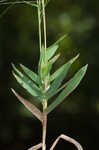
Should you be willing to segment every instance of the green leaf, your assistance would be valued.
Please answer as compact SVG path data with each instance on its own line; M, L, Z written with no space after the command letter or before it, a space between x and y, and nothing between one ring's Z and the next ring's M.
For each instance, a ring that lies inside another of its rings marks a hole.
M32 78L30 79L33 80L35 83L39 84L39 79L38 75L25 66L21 64L20 65L21 67L28 77Z
M50 112L58 105L70 94L73 90L77 87L84 76L86 72L88 65L87 65L83 67L74 75L74 77L72 79L67 82L67 85L65 89L61 92L54 102L51 102L53 103L49 105L45 111L45 112L49 113Z
M53 56L58 48L60 46L56 45L54 45L48 48L47 49L46 56L47 54L48 61L52 56L53 58Z
M29 78L28 78L15 67L13 63L12 66L14 70L18 75L18 77L13 71L13 74L16 79L22 87L28 91L32 96L35 96L39 98L40 101L42 96L40 90Z
M66 83L61 86L61 87L56 90L53 91L52 94L50 94L46 93L46 98L49 99L58 93L67 86L67 81Z
M67 35L66 33L65 35L61 36L56 42L46 49L49 50L55 46L56 45L57 45L68 36Z
M51 75L50 80L51 81L52 81L57 78L57 77L61 75L62 72L66 71L66 73L67 73L72 64L79 56L79 53L77 56L73 58L65 64L62 66L55 72ZM65 74L65 76L66 76L66 75Z
M59 54L55 56L51 59L50 60L50 61L52 64L55 63L58 58L59 58L60 54Z
M53 56L58 48L60 46L58 44L67 37L67 35L63 35L63 36L59 38L56 42L49 47L47 49L47 53L48 61L52 56L53 58Z
M48 91L47 92L48 99L52 97L53 96L55 92L61 84L64 79L65 78L67 74L69 69L74 61L80 56L78 55L72 59L67 63L65 64L56 71L53 75L52 77L51 75L51 82L53 78L54 79L55 79L51 85Z

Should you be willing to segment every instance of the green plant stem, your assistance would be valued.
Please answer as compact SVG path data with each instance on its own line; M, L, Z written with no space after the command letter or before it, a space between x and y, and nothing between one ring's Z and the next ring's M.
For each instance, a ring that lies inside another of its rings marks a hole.
M43 129L42 133L43 131L42 138L42 150L46 150L46 138L47 124L47 114L44 112L47 107L47 101L48 100L44 99L43 104L43 126L42 131ZM47 41L46 34L46 24L45 9L45 2L46 1L42 0L42 9L43 19L43 23L44 37L44 43L45 57L45 64L46 62L46 55L47 43L46 39ZM47 81L45 77L44 83L45 89L45 94L47 90Z
M39 0L37 0L38 6L38 20L39 32L39 42L40 52L41 50L42 43L41 40L42 42L41 33L41 1Z
M46 32L46 23L45 10L45 2L46 1L42 0L42 7L43 11L42 9L43 16L43 20L44 32L44 43L45 55L46 56L47 43Z

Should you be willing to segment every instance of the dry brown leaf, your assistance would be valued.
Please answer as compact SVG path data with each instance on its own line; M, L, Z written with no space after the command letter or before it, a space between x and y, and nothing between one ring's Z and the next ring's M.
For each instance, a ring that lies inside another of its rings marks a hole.
M16 93L14 89L11 89L14 94L21 102L22 103L23 103L26 108L31 112L33 112L31 113L35 116L42 122L42 116L43 116L41 111L34 105L27 100L23 98L17 93Z

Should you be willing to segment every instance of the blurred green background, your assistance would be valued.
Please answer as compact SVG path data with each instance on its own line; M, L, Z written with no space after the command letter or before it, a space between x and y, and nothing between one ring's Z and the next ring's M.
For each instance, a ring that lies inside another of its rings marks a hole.
M50 45L62 35L66 33L69 35L60 45L58 52L61 52L61 56L60 58L53 67L53 71L54 70L73 57L80 52L80 58L73 64L71 69L68 74L67 80L82 66L88 63L89 65L88 70L85 77L76 90L60 105L48 116L47 148L48 149L56 137L62 133L66 134L74 138L80 142L86 150L93 150L97 149L99 142L99 87L98 89L99 82L99 0L85 0L81 1L77 0L51 0L49 4L46 9L47 25L47 44ZM30 100L36 101L28 94L20 87L12 75L11 71L12 71L11 63L13 62L15 64L21 63L25 65L37 73L37 68L39 57L38 35L37 20L37 16L36 9L33 9L29 6L22 4L17 4L12 7L0 20L0 150L26 150L33 145L38 144L41 140L41 125L39 121L29 112L25 108L17 99L11 92L10 88L13 87L18 92L22 95ZM65 142L61 140L55 149L68 149L75 150L74 146ZM0 6L0 13L2 13L7 6Z

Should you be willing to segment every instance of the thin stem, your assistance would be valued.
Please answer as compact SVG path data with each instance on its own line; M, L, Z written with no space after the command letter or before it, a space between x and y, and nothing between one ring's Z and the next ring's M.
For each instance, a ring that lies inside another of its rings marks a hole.
M47 122L47 115L44 111L43 113L43 117L42 130L42 150L46 150L46 136Z
M47 122L47 114L44 112L47 107L47 101L48 100L44 99L42 104L43 106L43 115L42 130L42 150L46 150L46 136ZM46 29L46 24L45 9L45 2L46 1L42 0L42 8L43 22L44 37L44 45L45 59L45 64L46 62L46 54L47 44ZM47 88L47 80L45 77L44 82L44 88L46 94Z
M39 42L40 52L41 50L42 43L41 40L42 42L41 35L41 1L39 0L37 0L38 6L38 20L39 32Z
M55 146L56 146L60 139L62 139L71 143L75 145L75 147L79 150L83 150L83 149L80 143L75 140L72 138L63 134L61 134L55 141L51 147L50 150L54 150Z
M47 43L46 39L47 41L46 34L46 23L45 10L45 2L46 1L42 0L42 7L43 11L42 9L43 16L43 20L44 30L44 43L45 53L45 57L46 55Z

